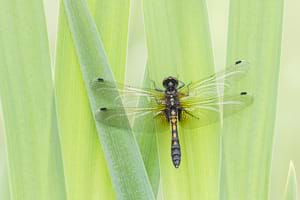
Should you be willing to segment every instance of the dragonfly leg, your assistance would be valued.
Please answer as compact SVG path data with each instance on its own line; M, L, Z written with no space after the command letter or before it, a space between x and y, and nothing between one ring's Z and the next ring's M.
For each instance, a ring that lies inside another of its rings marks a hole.
M186 93L182 93L185 97L189 96L190 88L189 88L192 83L191 81L189 84L182 86L181 86L177 89L179 90L186 86L187 90L187 92Z
M178 119L180 122L182 113L182 108L178 107Z
M199 117L184 109L182 109L182 112L184 112L192 117L193 117L199 120Z
M164 114L168 122L170 122L169 111L170 110L166 109L162 111Z
M155 99L156 103L159 104L165 105L167 103L163 100L160 100L156 98Z
M162 111L160 111L156 113L153 118L155 118L159 116L160 114L161 116Z
M190 88L189 88L192 82L190 82L187 86L187 96L189 96Z
M167 111L166 110L162 110L158 112L154 115L153 119L154 117L154 119L163 115L165 116L169 123L169 119L167 113L166 115Z
M176 88L179 90L184 87L185 87L185 83L184 82L179 80L179 83L182 84L178 86L180 87Z
M158 88L155 82L156 81L150 80L151 81L153 85L155 90L160 92L164 92L165 91L161 89L159 88Z

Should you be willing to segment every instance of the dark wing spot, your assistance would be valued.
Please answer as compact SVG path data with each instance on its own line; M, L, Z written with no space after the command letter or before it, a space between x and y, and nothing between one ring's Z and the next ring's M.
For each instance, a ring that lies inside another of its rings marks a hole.
M107 108L103 107L99 109L101 110L99 111L107 111Z
M241 92L240 95L247 95L247 92Z
M240 60L239 60L234 63L237 65L241 63L243 62Z
M102 82L104 82L104 79L99 77L98 79L97 77L97 81Z

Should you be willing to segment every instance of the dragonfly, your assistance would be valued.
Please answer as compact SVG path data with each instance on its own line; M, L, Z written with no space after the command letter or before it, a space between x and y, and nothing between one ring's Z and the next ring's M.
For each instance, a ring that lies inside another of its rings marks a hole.
M233 85L248 72L249 67L249 63L243 60L239 60L226 69L194 82L191 82L187 84L173 76L169 76L162 80L162 87L158 87L153 80L153 88L137 88L120 84L116 84L101 78L97 78L97 90L104 94L117 91L119 95L116 99L129 97L146 99L142 105L132 106L112 106L100 107L96 113L96 118L99 122L109 126L122 129L127 128L122 121L125 116L133 116L140 121L150 123L155 124L157 129L162 131L168 129L171 134L171 156L172 162L175 168L180 167L181 157L181 148L179 138L179 127L185 129L193 129L209 125L219 121L221 119L220 112L224 118L240 111L253 103L253 96L246 91L231 91Z

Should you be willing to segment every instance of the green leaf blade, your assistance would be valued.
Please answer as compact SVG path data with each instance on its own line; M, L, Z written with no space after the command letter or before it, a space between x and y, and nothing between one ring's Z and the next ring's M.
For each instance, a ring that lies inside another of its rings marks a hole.
M151 187L142 160L138 146L133 135L130 130L119 130L98 124L100 123L96 121L96 127L98 131L100 141L106 158L113 184L116 190L117 198L138 199L144 198L149 199L154 199ZM107 106L105 105L111 103L116 96L116 94L109 94L108 100L102 97L92 88L91 83L99 77L104 78L104 80L114 81L107 57L104 50L102 42L99 38L95 25L88 11L84 1L75 1L65 0L64 2L71 29L83 75L83 79L85 82L92 112L94 116L99 107ZM124 123L128 123L126 117Z
M154 80L160 86L163 79L169 76L177 77L185 83L198 80L214 73L212 52L205 1L198 1L190 0L185 2L164 0L162 1L154 1L144 0L144 10L148 55L148 71L150 79ZM184 130L179 128L179 136L182 154L182 161L179 169L175 169L172 163L170 154L171 144L171 132L157 132L159 156L161 170L162 188L164 199L218 199L219 149L220 141L217 124L192 131Z
M283 0L271 1L232 1L230 7L228 49L227 62L231 63L238 59L242 59L247 60L250 64L250 69L247 76L242 80L234 85L235 91L247 91L254 95L254 103L243 111L236 115L224 120L223 137L223 146L220 189L221 193L221 199L267 199L268 197L270 166L272 151L274 122L276 110L276 103L279 63L281 43L282 21L282 6Z
M60 153L60 146L56 124L56 118L50 58L49 51L45 20L43 10L43 5L41 1L0 1L0 39L1 43L0 54L1 61L0 68L0 96L1 100L4 129L4 145L6 149L6 174L8 181L8 188L11 199L22 199L26 200L39 199L65 199L65 194L64 179L62 167L62 161Z
M64 11L64 6L61 5L59 21L59 27L57 47L55 78L56 95L58 116L58 124L62 146L62 152L64 163L64 167L68 198L73 199L96 199L103 198L114 199L115 195L108 172L103 153L98 141L97 134L92 115L89 108L89 104L82 77L71 33L68 26L67 17Z
M112 70L115 78L118 82L123 83L125 75L125 69L127 53L128 35L128 25L130 6L130 0L125 0L121 4L119 0L100 0L89 0L88 3L91 12L94 17L95 22L98 28L99 33L101 36L106 53Z
M149 82L147 74L145 74L146 60L146 56L147 56L145 32L142 1L138 0L139 1L131 1L130 12L129 28L128 41L127 64L126 69L126 85L145 88L149 87ZM143 158L144 163L152 188L152 190L155 196L157 195L160 180L159 163L157 151L157 145L156 136L153 131L147 131L145 132L135 132L135 136L139 145L140 150ZM153 124L147 122L147 120L142 119L138 118L138 121L136 118L133 124L134 129L141 126L146 130L153 129ZM135 101L125 106L133 106L136 102L141 106L145 105L144 99L142 98Z

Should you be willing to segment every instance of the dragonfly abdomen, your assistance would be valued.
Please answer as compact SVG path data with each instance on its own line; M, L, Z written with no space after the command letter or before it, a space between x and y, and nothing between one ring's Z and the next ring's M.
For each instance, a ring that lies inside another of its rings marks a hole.
M171 140L171 154L173 165L177 168L179 167L181 159L181 152L179 140L178 134L177 121L178 121L177 114L176 110L171 110L170 122L171 128L172 139Z

